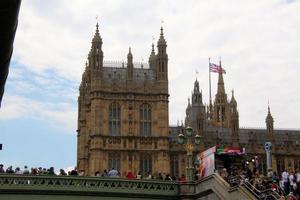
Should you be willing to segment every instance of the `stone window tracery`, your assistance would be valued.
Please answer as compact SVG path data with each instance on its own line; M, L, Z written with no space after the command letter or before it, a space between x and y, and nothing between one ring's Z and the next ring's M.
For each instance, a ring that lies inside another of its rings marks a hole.
M145 103L140 106L140 135L143 136L150 136L151 134L151 125L152 123L151 108L149 104L148 104Z
M120 123L121 119L121 112L120 105L116 103L112 103L109 108L109 135L116 136L120 135L121 125Z

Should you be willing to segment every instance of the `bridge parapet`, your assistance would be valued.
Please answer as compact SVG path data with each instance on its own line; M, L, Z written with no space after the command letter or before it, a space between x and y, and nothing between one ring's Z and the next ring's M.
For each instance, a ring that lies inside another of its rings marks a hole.
M9 193L14 194L18 193L35 194L64 194L71 194L95 196L101 195L102 196L127 196L156 197L160 197L163 199L171 199L176 196L177 197L179 192L179 188L178 184L170 181L135 180L129 179L131 180L116 178L88 177L73 176L54 176L32 175L12 175L4 174L0 176L0 193Z
M233 188L217 174L214 174L201 180L202 181L180 183L176 182L155 180L128 179L114 178L68 176L55 176L33 175L0 174L0 199L27 200L53 199L58 200L76 200L89 199L93 200L114 199L120 199L124 200L133 199L183 199L187 200L202 199L212 200L221 199L237 200L244 199L254 200L257 199L242 186L237 186Z

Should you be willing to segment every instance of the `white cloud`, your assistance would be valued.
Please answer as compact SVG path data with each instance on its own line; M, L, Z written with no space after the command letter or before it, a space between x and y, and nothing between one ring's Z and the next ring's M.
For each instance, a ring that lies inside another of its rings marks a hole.
M16 95L6 95L1 110L0 120L9 120L21 118L31 118L44 121L46 122L55 129L64 130L67 132L76 133L76 123L75 125L77 114L77 110L71 105L66 103L44 102L39 101L24 97Z
M298 127L300 102L300 83L298 79L300 60L299 54L300 28L300 1L275 1L271 0L257 1L237 1L233 0L225 1L216 0L208 1L168 1L127 1L78 1L47 1L42 4L38 1L24 1L21 8L19 25L15 43L14 58L34 72L45 73L49 70L56 72L61 77L79 82L90 46L90 42L94 31L95 16L99 15L104 54L106 60L119 60L126 59L128 45L132 46L134 60L148 59L153 35L158 38L161 17L164 19L165 36L168 43L169 65L170 111L170 123L174 124L184 118L187 98L191 93L195 76L195 68L200 72L198 77L206 102L208 98L208 57L212 57L216 63L220 55L227 72L224 78L228 96L230 96L230 90L234 87L240 113L240 126L264 126L267 102L269 98L276 127ZM39 104L40 108L48 109L44 116L50 115L61 121L67 116L63 113L53 114L46 104ZM213 95L216 90L216 77L213 76ZM74 116L71 127L75 127L76 121ZM75 109L70 107L70 112L76 115ZM12 70L9 76L16 76ZM47 84L47 80L39 80L43 83ZM10 115L17 115L11 110Z

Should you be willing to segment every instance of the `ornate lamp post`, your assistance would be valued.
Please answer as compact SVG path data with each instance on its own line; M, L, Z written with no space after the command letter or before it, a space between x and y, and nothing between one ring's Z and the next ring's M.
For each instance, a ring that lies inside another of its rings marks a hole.
M187 169L186 167L187 180L190 181L194 180L194 172L193 161L192 159L193 155L194 145L199 145L201 140L201 136L197 134L194 137L193 133L193 129L192 128L188 126L185 130L185 134L180 133L178 136L178 143L184 145L185 149L187 152Z

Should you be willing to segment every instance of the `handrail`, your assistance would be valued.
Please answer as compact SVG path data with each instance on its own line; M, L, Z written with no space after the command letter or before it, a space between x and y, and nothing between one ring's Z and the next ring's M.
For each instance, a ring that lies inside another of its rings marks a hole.
M167 181L139 180L132 180L117 178L88 177L72 176L58 176L36 175L26 175L0 174L0 193L10 191L20 191L26 190L31 191L32 189L47 192L61 192L65 191L84 192L109 193L123 193L145 195L173 196L177 196L179 192L179 187L178 183Z
M280 198L280 196L277 192L272 190L271 188L263 190L259 190L253 185L248 181L244 179L243 178L243 182L242 186L243 186L249 191L257 198L261 200L265 200L268 199L276 200Z

